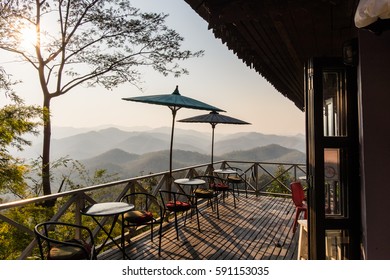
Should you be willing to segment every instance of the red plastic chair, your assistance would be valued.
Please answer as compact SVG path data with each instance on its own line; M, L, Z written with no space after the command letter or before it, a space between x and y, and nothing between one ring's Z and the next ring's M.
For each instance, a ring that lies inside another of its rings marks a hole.
M298 222L298 219L302 212L304 213L304 219L307 219L308 212L306 202L305 204L306 199L304 191L301 183L299 182L291 182L290 186L292 193L292 198L294 203L296 207L296 213L293 225L293 233L295 233Z

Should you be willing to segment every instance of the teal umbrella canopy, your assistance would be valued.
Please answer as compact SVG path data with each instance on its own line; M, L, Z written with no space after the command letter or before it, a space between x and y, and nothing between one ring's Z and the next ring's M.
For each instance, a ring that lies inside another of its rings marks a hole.
M211 111L215 111L224 112L224 110L218 108L200 101L194 99L189 97L184 96L179 93L178 86L177 86L173 93L169 94L154 95L148 96L142 96L126 98L123 98L123 100L138 102L145 103L160 105L164 105L169 107L174 110L177 110L181 108L186 108L202 110Z
M213 164L214 142L214 134L215 126L218 124L228 124L245 125L249 125L250 123L228 116L219 114L218 112L214 111L213 111L208 114L205 114L192 117L180 120L178 121L180 122L197 123L210 123L212 127L212 143L211 160L211 164Z
M151 104L167 106L171 109L173 118L172 119L171 136L170 149L169 178L171 181L172 175L172 157L173 143L174 127L176 115L177 111L182 108L196 109L201 110L221 112L226 112L223 110L218 108L200 101L194 99L189 97L183 96L179 93L178 86L177 86L173 93L169 94L154 95L148 96L144 96L125 98L121 98L124 100ZM170 184L170 182L167 183Z
M209 123L212 125L221 124L231 124L246 125L250 124L250 123L228 116L219 114L218 112L214 111L213 111L208 114L205 114L192 117L180 120L179 121L179 122L200 123Z

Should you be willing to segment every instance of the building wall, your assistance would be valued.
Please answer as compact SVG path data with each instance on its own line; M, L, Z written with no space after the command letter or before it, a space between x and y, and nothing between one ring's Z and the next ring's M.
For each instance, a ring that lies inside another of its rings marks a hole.
M390 144L390 31L385 31L379 36L365 30L359 30L359 37L359 98L360 104L359 109L361 156L362 208L363 240L365 259L390 259Z

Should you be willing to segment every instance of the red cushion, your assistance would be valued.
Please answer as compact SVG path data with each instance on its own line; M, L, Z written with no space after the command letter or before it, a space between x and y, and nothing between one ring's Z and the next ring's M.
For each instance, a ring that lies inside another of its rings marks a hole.
M212 183L211 182L210 187L216 190L226 190L230 187L228 185L221 183Z
M169 201L166 205L167 209L171 211L181 212L182 211L186 211L190 209L191 207L191 205L189 203L180 201L176 201L176 206L174 202L175 201Z
M124 219L128 222L132 224L144 224L152 220L153 219L153 215L151 212L147 211L133 210L135 211L130 211L124 214Z

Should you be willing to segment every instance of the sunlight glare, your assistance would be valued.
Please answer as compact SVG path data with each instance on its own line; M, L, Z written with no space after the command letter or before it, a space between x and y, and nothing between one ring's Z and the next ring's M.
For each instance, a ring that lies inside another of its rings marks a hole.
M31 28L25 28L21 30L20 31L20 38L21 46L24 50L29 51L35 50L34 49L34 47L36 43L36 33L35 29Z

